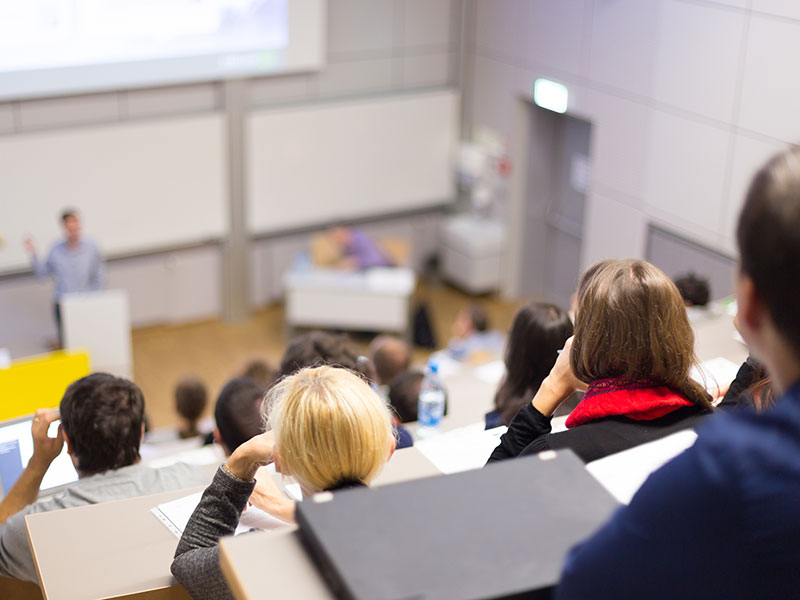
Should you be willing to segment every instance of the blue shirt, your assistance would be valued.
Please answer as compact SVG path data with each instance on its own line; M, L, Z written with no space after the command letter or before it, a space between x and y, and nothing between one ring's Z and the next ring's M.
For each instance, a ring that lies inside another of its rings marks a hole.
M696 444L649 477L627 507L622 507L598 533L570 552L556 599L597 598L791 598L800 594L800 384L796 384L768 413L758 415L750 411L716 415L700 428Z
M52 275L55 283L54 296L58 302L65 293L90 291L102 289L103 282L102 263L99 251L95 243L85 239L80 241L77 247L71 249L64 240L52 246L44 263L40 262L35 254L32 258L32 267L35 274L40 277Z

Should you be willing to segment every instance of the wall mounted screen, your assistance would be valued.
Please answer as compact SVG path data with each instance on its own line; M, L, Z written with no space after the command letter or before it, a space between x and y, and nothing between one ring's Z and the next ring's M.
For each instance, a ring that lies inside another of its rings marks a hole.
M322 65L325 45L325 0L0 0L0 99L6 99L229 78L315 69Z

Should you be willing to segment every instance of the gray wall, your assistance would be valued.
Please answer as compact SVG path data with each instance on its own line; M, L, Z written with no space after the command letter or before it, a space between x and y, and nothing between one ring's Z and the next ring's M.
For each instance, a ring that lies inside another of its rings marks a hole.
M785 0L477 0L469 5L475 16L466 54L471 80L464 103L469 124L489 126L513 138L516 105L521 97L531 98L533 81L542 76L566 83L571 91L569 112L593 123L593 173L584 226L583 265L603 257L644 256L647 227L651 223L726 254L735 253L733 230L746 185L756 167L773 153L800 139L800 121L797 117L800 93L800 2Z
M298 104L334 98L360 98L412 90L456 85L460 67L459 53L462 7L461 0L328 0L328 63L320 72L253 79L247 82L248 107ZM221 255L218 243L205 246L113 261L108 264L108 285L125 289L130 293L133 323L137 326L167 322L172 323L220 315L221 307ZM30 132L222 110L222 91L220 83L199 84L0 103L0 137ZM15 357L43 350L55 334L51 316L52 285L24 275L0 279L0 347L9 347ZM277 300L281 291L280 276L295 251L306 248L307 234L254 242L251 249L251 296L254 306ZM415 245L416 259L429 250L438 217L412 216L365 225L368 232L407 235Z

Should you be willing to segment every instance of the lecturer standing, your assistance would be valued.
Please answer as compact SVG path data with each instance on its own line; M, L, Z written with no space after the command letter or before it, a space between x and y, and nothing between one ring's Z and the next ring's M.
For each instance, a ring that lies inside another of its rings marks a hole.
M44 263L39 260L33 240L29 237L25 239L24 245L31 258L31 263L34 274L39 277L53 276L54 282L54 313L58 332L59 344L63 347L63 341L60 304L62 298L66 293L100 290L103 285L103 272L102 261L98 247L94 242L82 237L80 220L76 210L65 210L62 214L61 218L65 239L52 245Z

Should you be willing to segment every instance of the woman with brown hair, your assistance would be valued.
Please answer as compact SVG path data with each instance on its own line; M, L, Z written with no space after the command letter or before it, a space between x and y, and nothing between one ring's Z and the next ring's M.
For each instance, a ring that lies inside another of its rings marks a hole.
M658 438L682 429L693 427L712 410L710 398L703 387L689 377L690 368L697 363L694 353L694 337L680 294L674 284L662 271L643 260L606 260L593 264L583 275L579 283L574 337L568 343L531 401L520 410L488 462L549 449L571 448L585 463ZM586 389L584 397L566 421L567 431L552 434L550 421L555 410L575 389Z

